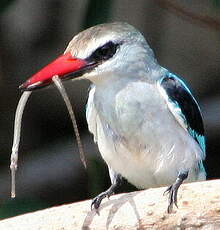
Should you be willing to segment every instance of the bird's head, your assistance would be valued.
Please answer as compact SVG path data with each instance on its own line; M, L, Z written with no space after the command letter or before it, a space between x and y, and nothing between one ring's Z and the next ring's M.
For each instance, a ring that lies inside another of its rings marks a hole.
M63 55L60 56L31 77L19 87L24 90L32 90L43 87L50 84L54 75L58 75L62 79L86 78L94 82L98 82L109 75L119 75L122 73L126 74L135 73L137 74L137 71L147 72L150 68L154 68L157 64L152 51L141 33L132 26L126 23L120 22L113 23L108 23L95 26L81 32L72 39L69 44Z

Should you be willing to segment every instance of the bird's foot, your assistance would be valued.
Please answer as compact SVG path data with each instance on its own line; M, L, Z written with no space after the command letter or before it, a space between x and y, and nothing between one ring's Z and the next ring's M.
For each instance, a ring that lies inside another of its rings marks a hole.
M103 199L107 197L108 198L115 193L110 190L108 190L106 191L101 193L95 197L92 201L91 206L91 210L94 209L98 215L99 214L99 210L98 212L101 203Z
M170 213L173 211L173 205L175 205L178 209L177 200L177 196L178 188L180 188L175 185L177 184L172 184L174 185L169 186L165 192L164 191L164 195L169 195L168 201L168 205L167 212Z
M180 186L183 182L188 176L188 171L182 171L184 172L180 172L175 182L175 183L168 187L166 191L165 190L164 195L168 194L169 195L168 202L168 207L167 209L168 213L171 213L173 209L173 205L175 205L178 209L177 200L177 196L178 190Z

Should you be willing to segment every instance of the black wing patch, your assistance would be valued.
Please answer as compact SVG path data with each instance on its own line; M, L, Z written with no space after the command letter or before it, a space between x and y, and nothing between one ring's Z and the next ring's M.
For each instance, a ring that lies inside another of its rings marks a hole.
M202 118L199 106L195 99L192 95L190 91L184 82L175 75L171 73L169 73L160 81L160 85L165 92L167 96L167 100L168 106L171 111L176 118L180 123L182 125L186 128L189 133L195 140L199 145L203 153L202 158L205 159L206 152L203 121Z
M170 75L162 79L161 84L170 99L171 100L178 104L186 120L188 126L198 134L204 136L204 129L203 122L200 110L198 104L190 92L190 91L184 83L184 82L179 79L174 75L172 74L168 74Z

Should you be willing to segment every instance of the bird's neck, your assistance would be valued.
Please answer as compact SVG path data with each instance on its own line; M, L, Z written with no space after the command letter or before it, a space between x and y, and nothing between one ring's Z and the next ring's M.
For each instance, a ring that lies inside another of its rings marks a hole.
M88 80L92 81L95 84L97 91L103 92L103 89L106 93L108 90L116 92L127 85L128 83L142 81L142 82L146 82L150 84L153 84L159 80L164 74L164 73L168 71L164 68L158 65L157 64L154 68L150 68L150 69L146 68L142 68L130 69L130 71L123 72L119 71L115 72L107 72L95 77L91 79Z

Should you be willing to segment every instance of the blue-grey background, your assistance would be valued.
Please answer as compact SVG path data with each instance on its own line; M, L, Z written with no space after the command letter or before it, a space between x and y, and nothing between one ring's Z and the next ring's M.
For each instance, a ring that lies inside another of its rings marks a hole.
M88 133L85 118L85 106L88 94L89 82L83 81L77 82L64 82L74 106L83 143L87 158L88 170L84 169L79 159L78 152L70 119L63 101L54 86L33 93L25 109L22 126L22 135L17 176L17 199L10 199L10 173L9 169L11 148L13 137L13 124L16 107L21 93L18 89L19 85L34 73L62 53L72 37L80 31L90 26L104 22L125 21L137 27L144 35L154 51L159 63L184 78L190 86L202 109L206 131L207 141L207 154L206 167L209 179L220 178L220 158L219 154L220 142L220 6L219 0L137 0L133 1L127 0L37 0L1 0L0 5L0 219L26 212L56 205L91 198L108 187L110 183L106 167L98 152L97 147L93 142L92 136ZM121 191L130 191L134 189L125 184Z

